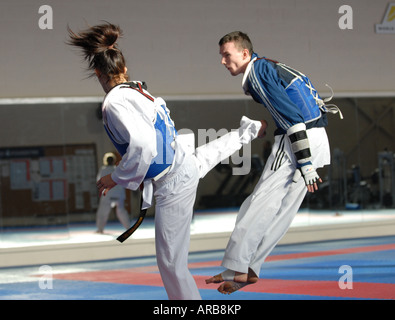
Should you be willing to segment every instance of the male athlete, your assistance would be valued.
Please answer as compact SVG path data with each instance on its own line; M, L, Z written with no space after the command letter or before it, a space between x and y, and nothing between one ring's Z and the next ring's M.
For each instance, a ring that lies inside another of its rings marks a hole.
M247 285L258 281L260 269L265 259L287 231L307 192L313 192L318 189L317 183L322 181L315 169L330 164L330 149L325 127L327 123L326 113L339 111L336 106L326 106L307 77L298 71L276 61L258 57L249 38L245 33L237 31L225 35L219 42L221 58L221 63L228 69L233 77L243 73L242 86L245 94L251 95L254 100L267 108L276 124L275 139L272 150L260 179L251 195L243 203L237 217L235 228L229 240L222 264L227 270L205 281L209 283L222 283L217 290L222 293L229 294Z

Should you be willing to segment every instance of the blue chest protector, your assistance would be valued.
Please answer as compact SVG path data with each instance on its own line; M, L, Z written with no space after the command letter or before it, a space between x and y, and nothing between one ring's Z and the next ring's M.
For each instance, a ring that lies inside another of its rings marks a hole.
M151 179L155 177L166 169L171 166L175 155L175 151L172 145L177 132L172 121L169 116L164 105L160 107L157 113L157 117L154 125L156 134L157 150L157 155L152 160L149 168L146 174L145 179ZM104 125L106 131L110 139L117 150L122 157L126 153L129 143L119 144L121 143L116 142L107 126Z
M177 132L164 106L161 106L163 113L158 111L156 121L154 125L155 126L157 146L157 155L152 161L148 171L146 175L146 179L151 179L155 177L166 169L172 165L175 153L175 151L173 147L174 143L173 144Z
M293 103L298 106L301 112L306 123L314 121L321 117L321 107L325 105L323 101L319 96L317 91L312 84L308 77L301 73L283 64L278 63L278 67L279 66L294 76L292 80L285 89L288 96Z
M270 95L265 93L271 87L283 86L287 99L284 99L277 91L277 102L281 104L283 101L285 106L287 105L287 100L291 102L298 107L301 116L306 124L315 122L322 117L322 113L331 112L333 111L328 109L326 103L331 98L323 100L318 93L307 76L296 70L277 61L266 58L258 58L258 55L254 53L252 62L256 58L257 67L252 67L249 83L249 92L256 102L266 105L271 112L278 127L286 127L285 122L273 107L269 108L272 105ZM260 80L260 75L264 79Z

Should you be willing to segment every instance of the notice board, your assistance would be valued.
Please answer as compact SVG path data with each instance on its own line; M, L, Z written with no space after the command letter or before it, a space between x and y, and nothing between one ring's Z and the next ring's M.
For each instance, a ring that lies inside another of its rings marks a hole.
M97 208L98 196L96 185L97 164L95 144L78 144L74 145L40 146L0 148L0 214L4 217L12 217L57 215L75 212L90 212Z

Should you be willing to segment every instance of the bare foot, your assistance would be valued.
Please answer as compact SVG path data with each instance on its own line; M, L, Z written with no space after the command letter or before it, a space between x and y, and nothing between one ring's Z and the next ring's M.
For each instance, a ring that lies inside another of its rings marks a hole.
M225 271L208 279L205 280L206 284L215 283L220 283L226 281L245 282L248 280L248 275L245 273L237 272L230 270L225 270Z
M256 283L259 279L257 275L250 269L249 268L248 274L243 274L239 273L235 275L234 280L230 280L226 281L219 286L217 290L221 293L226 294L230 294L244 287L244 286Z
M215 283L220 283L224 281L221 274L217 274L219 275L216 275L210 278L205 280L206 284Z
M232 281L227 281L223 283L217 289L220 293L229 295L230 294L240 289L249 284L250 283L244 282L243 283Z

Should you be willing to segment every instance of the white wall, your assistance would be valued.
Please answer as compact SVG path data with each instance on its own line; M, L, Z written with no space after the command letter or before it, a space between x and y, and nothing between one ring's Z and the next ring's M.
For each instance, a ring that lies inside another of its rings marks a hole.
M220 63L217 42L225 33L239 29L249 34L258 53L283 62L299 69L310 76L318 89L326 93L325 83L329 83L338 94L350 92L367 92L380 95L386 92L394 92L395 69L394 65L395 35L375 35L374 25L381 22L389 2L385 0L350 0L346 1L328 0L156 0L135 1L115 0L79 1L73 0L1 0L0 7L0 98L29 97L102 96L102 91L96 80L86 80L80 56L64 43L67 38L66 26L76 29L84 29L87 23L92 25L104 20L119 24L126 34L120 44L126 56L131 78L146 80L152 93L161 96L241 94L241 77L232 78ZM349 4L353 10L353 30L341 30L337 24L341 15L337 12L342 4ZM37 11L42 4L50 5L53 10L53 30L40 30L38 23L41 16Z

